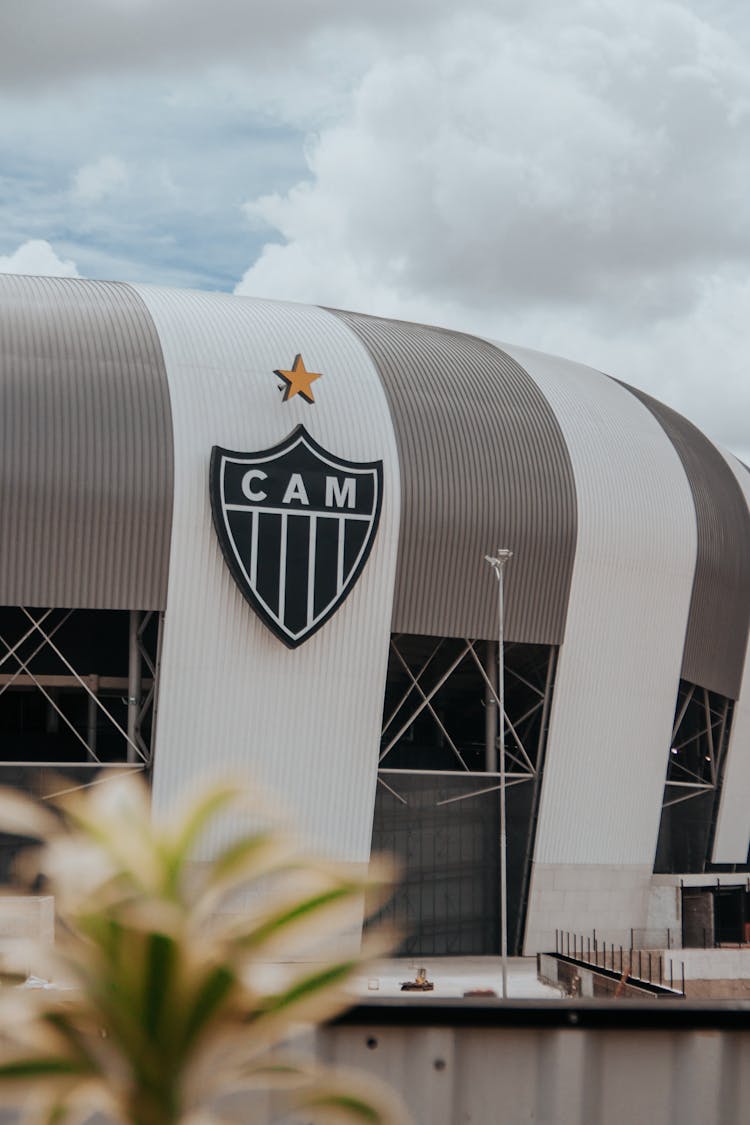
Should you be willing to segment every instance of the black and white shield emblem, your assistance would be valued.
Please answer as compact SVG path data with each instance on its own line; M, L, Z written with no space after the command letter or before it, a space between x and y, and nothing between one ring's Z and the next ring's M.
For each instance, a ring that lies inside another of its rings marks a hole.
M368 559L377 530L381 508L383 471L382 461L363 463L349 462L324 450L300 424L279 446L250 454L213 447L210 470L210 493L214 524L227 563L244 596L268 627L289 647L298 646L328 621L352 589Z

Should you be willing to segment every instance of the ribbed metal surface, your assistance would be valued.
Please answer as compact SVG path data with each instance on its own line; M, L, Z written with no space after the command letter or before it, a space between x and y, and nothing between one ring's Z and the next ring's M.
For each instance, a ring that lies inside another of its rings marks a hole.
M336 313L366 344L381 377L393 418L401 464L402 495L400 545L393 622L394 632L489 638L497 635L497 584L483 557L498 547L513 549L514 556L506 571L506 636L511 640L533 643L559 643L563 638L576 535L576 501L570 461L560 430L548 405L532 381L515 362L494 345L459 333L346 313Z
M731 731L728 746L712 859L714 863L746 863L750 847L750 655L746 652L739 695L733 710ZM732 455L725 453L725 459L737 482L749 511L750 507L750 471Z
M578 502L578 540L571 585L566 634L559 656L542 787L535 855L536 865L652 865L657 841L663 789L696 556L696 526L691 491L676 451L653 415L622 387L589 368L522 349L507 349L535 380L551 405L566 440L573 468ZM528 930L547 930L554 887L539 887L533 878L529 905ZM607 909L607 899L596 889L585 917ZM570 890L585 892L586 881Z
M319 309L224 296L141 288L140 292L156 323L164 351L174 418L175 462L174 518L163 652L154 779L154 802L157 815L164 813L179 792L198 783L198 778L241 766L278 796L304 837L316 846L347 860L364 861L369 857L379 737L389 641L399 513L398 461L389 411L378 377L361 343L337 320ZM333 455L355 461L383 460L384 492L380 524L370 558L349 597L326 625L297 649L290 650L267 629L245 601L222 556L211 518L207 483L212 445L248 452L270 448L301 424ZM283 403L274 369L289 367L300 352L308 369L323 374L313 385L315 404L307 404L299 395ZM231 826L225 823L205 844L209 850L224 839Z
M137 295L126 286L99 282L0 275L0 604L157 609L165 606L172 496L172 442L169 398L159 343L147 313Z
M455 1000L452 1012L421 996L400 1009L368 1005L346 1017L346 1024L322 1029L318 1034L318 1050L327 1063L362 1070L383 1080L404 1099L415 1125L456 1125L460 1122L503 1125L747 1125L750 1096L750 1036L747 1006L729 1005L725 1014L662 999L647 1005L631 1000L547 1004L517 1001L507 1007L487 1001L472 1009L472 1000ZM500 970L488 960L487 973L496 989ZM440 989L439 969L430 965L430 975ZM272 1121L261 1112L253 1120ZM403 980L411 971L404 965Z
M682 678L733 699L737 698L740 688L750 621L750 515L734 475L717 449L693 424L673 410L636 388L627 387L653 413L674 445L681 459L693 493L698 531L698 554L683 661Z

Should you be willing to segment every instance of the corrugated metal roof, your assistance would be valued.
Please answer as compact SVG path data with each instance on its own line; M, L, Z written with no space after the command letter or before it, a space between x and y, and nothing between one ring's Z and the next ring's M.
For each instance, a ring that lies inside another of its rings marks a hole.
M155 609L165 606L172 504L172 432L168 391L159 341L144 305L129 287L112 283L0 275L0 604Z
M304 838L337 857L365 863L369 857L396 559L399 493L398 464L392 425L381 383L362 344L341 322L317 308L212 294L138 287L160 332L170 386L175 426L175 502L168 603L163 644L153 786L155 815L164 815L179 793L210 771L242 768L278 796ZM267 449L287 437L301 423L332 455L360 462L383 460L383 507L371 555L351 593L323 629L292 651L273 635L246 602L224 558L212 521L209 500L209 465L212 445L248 452ZM314 405L299 396L283 401L275 369L290 367L296 354L301 352L308 370L323 374L314 384ZM205 848L216 847L234 827L225 822L205 837Z
M697 560L682 666L682 678L733 699L738 697L743 669L750 621L750 515L738 483L723 457L706 436L684 417L639 389L622 384L651 410L674 445L681 459L693 493L698 531Z
M576 497L570 460L560 429L546 400L518 363L492 344L460 333L332 310L358 335L368 349L382 380L392 415L401 466L402 496L399 554L393 620L393 632L493 638L497 631L496 582L483 557L498 547L513 549L514 556L506 571L506 636L511 640L532 643L559 643L563 639L576 536Z
M539 385L555 412L571 454L578 499L578 542L572 578L566 635L558 660L538 818L535 864L572 865L599 864L652 866L658 834L664 782L696 556L696 526L690 489L675 449L654 417L616 382L585 366L524 349L508 348ZM529 930L553 929L546 890L533 878L528 920ZM596 920L607 910L607 899L594 890L586 903L577 901L578 916Z
M437 999L427 996L365 1004L317 1032L317 1053L328 1064L351 1067L384 1079L404 1100L416 1125L455 1125L459 1122L490 1125L747 1125L750 1096L750 1008L742 1001L707 1002L618 1000L539 1001L503 1000ZM499 990L500 965L485 959L485 985ZM443 987L442 966L427 962L438 991ZM402 980L413 974L413 963L403 962Z

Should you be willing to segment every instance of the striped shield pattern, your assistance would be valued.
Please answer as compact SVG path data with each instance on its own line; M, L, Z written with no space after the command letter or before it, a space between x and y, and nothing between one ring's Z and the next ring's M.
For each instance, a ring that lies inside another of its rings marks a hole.
M213 446L210 467L210 494L214 526L227 564L245 598L270 630L290 648L297 647L323 626L347 597L365 566L377 532L382 499L383 461L358 463L335 456L316 442L301 424L285 440L268 450L244 453Z

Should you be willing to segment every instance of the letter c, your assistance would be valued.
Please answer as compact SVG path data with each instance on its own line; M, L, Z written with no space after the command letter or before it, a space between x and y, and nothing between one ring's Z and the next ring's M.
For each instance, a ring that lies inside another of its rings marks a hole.
M267 480L267 474L260 470L254 469L246 472L243 476L241 482L241 488L243 493L248 500L256 502L262 501L267 498L267 493L260 491L254 491L252 485L254 480L258 479Z

